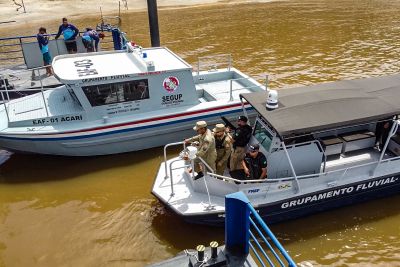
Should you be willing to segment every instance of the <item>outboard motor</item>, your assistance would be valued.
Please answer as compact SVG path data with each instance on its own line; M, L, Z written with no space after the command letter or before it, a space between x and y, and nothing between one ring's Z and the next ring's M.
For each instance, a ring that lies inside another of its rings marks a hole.
M277 108L278 108L278 92L275 90L268 90L268 95L266 105L267 110L273 110Z

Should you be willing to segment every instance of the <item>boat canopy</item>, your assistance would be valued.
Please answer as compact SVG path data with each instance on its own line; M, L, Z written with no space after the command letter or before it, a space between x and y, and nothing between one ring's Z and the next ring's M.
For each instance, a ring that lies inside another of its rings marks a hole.
M93 53L89 53L69 55L63 55L55 57L52 64L56 76L63 84L73 84L91 81L97 81L104 82L107 78L116 79L122 79L127 77L144 76L185 69L191 69L191 66L168 49L164 47L159 47L155 48L137 49L133 51L112 51Z
M290 137L294 135L302 135L342 127L387 119L400 114L400 74L382 77L340 81L287 89L278 90L279 94L278 108L274 110L266 110L267 92L248 93L241 95L277 132L283 138Z

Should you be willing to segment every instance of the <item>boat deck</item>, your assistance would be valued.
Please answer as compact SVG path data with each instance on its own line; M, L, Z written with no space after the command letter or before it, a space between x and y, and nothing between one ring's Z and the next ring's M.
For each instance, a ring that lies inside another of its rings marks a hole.
M197 84L196 87L197 90L203 90L207 92L212 98L215 98L212 100L225 100L230 98L230 86L231 81L229 80L219 80L221 81L216 81L205 83ZM233 99L239 99L239 94L248 93L254 92L249 88L245 88L243 84L240 81L232 80L232 93Z
M2 76L6 78L11 86L12 87L7 89L20 90L31 88L41 88L41 81L43 86L44 87L55 87L61 85L59 81L53 76L47 77L44 69L41 69L38 76L38 71L27 70L25 65L16 65L12 66L8 66L0 69L0 80ZM1 86L0 87L1 89L5 89Z
M47 113L49 117L72 114L82 111L84 110L78 103L73 100L71 96L67 90L49 90L43 92L46 102L45 106L43 97L41 93L37 93L23 98L13 100L9 102L8 107L9 117L11 122L28 120L42 118L47 117ZM50 103L57 103L55 104L48 104ZM47 112L46 111L46 107L47 105Z

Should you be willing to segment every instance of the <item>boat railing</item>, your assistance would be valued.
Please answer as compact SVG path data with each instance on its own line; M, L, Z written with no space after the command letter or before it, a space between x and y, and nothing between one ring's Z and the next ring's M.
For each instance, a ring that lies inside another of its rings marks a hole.
M0 38L0 61L2 65L10 65L23 64L27 65L27 60L24 54L23 48L24 44L37 43L36 35L27 35L25 36L20 36L6 37ZM118 28L114 28L118 30L119 35L114 33L105 35L104 39L100 41L102 51L106 51L123 49L125 45L128 41L126 37L125 33L121 32ZM57 35L56 33L50 33L49 36L53 37ZM57 45L57 54L62 54ZM105 31L108 31L108 28L104 28ZM83 34L83 31L78 34Z
M198 158L202 165L202 170L203 168L204 175L210 175L214 174L214 170L207 164L203 158L199 157ZM212 205L211 200L211 199L207 183L206 179L203 179L205 186L208 198L208 200L209 204L207 208L208 210L212 210L214 206ZM194 160L191 160L192 164L192 167L194 164Z
M46 116L49 117L48 105L47 104L46 99L44 95L44 91L49 90L54 90L54 88L45 88L43 84L43 78L41 72L44 69L49 66L42 66L44 67L39 67L28 70L21 70L13 72L13 77L19 74L27 71L32 72L32 75L37 75L38 79L40 83L40 88L27 88L15 90L13 89L13 85L9 83L9 79L4 74L0 75L0 82L1 80L0 89L1 100L5 110L7 117L9 123L10 121L9 110L9 105L6 104L12 100L9 94L16 93L21 97L28 96L24 93L40 92L42 99L44 108L46 112ZM43 73L45 74L45 70ZM6 75L9 76L9 74Z
M243 192L238 192L225 196L225 225L226 249L229 251L235 251L244 255L248 255L251 250L256 257L261 266L282 266L295 267L296 264L261 217Z
M244 86L237 88L234 89L233 87L234 82L248 81L252 83L250 84L253 84L254 78L250 77L241 77L239 78L229 79L229 101L233 101L234 100L233 96L233 92L236 91L240 91L244 89L249 89L249 91L253 91L250 89L257 88L262 88L262 86L256 84L254 85L248 86ZM265 85L269 84L268 83L268 75L265 75Z
M272 178L249 180L243 180L237 179L227 176L217 174L213 173L208 173L208 177L215 178L213 179L223 180L227 182L231 182L235 183L239 185L244 184L270 184L286 182L292 182L294 190L298 193L301 192L295 188L296 183L309 179L320 179L325 177L328 179L327 182L328 187L332 187L336 185L338 181L343 180L346 176L350 178L354 177L354 173L352 171L370 166L371 168L365 170L365 173L371 176L372 172L379 166L392 162L400 160L400 155L395 157L391 157L383 160L381 162L377 161L370 162L344 168L339 169L320 173L309 174L305 175L277 178ZM358 171L357 174L361 174Z
M218 66L226 66L227 69L230 70L232 66L232 58L231 54L217 54L219 55L214 55L198 57L197 66L197 74L199 75L200 71L204 70L211 71L216 71L218 68ZM208 69L202 69L206 67ZM223 60L222 62L220 61Z
M174 196L174 192L173 171L174 170L190 167L192 168L192 178L194 178L194 159L188 159L188 154L186 154L186 144L185 140L180 142L170 143L164 146L164 161L165 175L164 179L170 179L171 195L169 196ZM180 157L169 162L169 166L167 163L168 158L167 157L167 148L175 146L180 146L183 145L183 154L181 153ZM214 174L214 170L200 157L197 157L202 165L202 168L205 175L210 174ZM208 197L209 204L207 209L212 209L213 207L206 179L203 179L204 181ZM173 168L173 164L184 161L185 162L189 161L190 160L190 164L185 164L175 168Z
M173 170L178 169L178 168L173 169L172 166L175 162L179 162L183 160L180 158L173 160L169 163L169 172L168 169L167 159L168 161L167 154L167 148L175 146L183 146L183 150L187 149L186 148L186 143L184 142L176 142L174 143L170 143L165 145L164 148L164 162L165 174L164 178L165 180L169 178L171 183L171 196L173 196L175 195L174 190L174 181Z
M335 186L337 181L344 179L346 175L351 178L354 175L350 172L354 170L371 166L371 170L365 170L369 174L374 166L374 171L377 166L400 160L400 156L396 156L381 160L361 164L344 168L318 173L303 175L278 178L273 178L245 180L238 179L227 176L216 174L211 168L203 159L199 157L200 162L203 164L203 167L206 171L205 176L216 179L234 183L239 185L244 184L268 184L286 182L292 182L294 186L293 187L298 194L300 192L300 188L296 189L298 182L309 179L320 179L326 177L330 178L327 181L329 187ZM168 170L166 149L171 146L181 145L185 146L184 142L178 142L169 144L164 147L165 179L170 178L171 180L171 191L173 192L172 162L170 162L169 170ZM210 208L212 207L206 179L204 179L205 184L209 201ZM183 167L187 167L191 166L193 169L194 163L192 159L190 165L186 165ZM174 161L181 161L184 159L180 158ZM331 178L333 177L337 179L333 181Z
M0 38L0 62L4 63L15 64L26 64L23 51L22 46L26 43L30 43L37 42L36 35L29 35L25 36L19 36ZM102 51L114 50L113 43L113 39L112 35L108 35L100 42ZM48 35L53 37L58 34L52 33ZM62 52L57 51L59 55ZM81 35L84 32L80 32Z

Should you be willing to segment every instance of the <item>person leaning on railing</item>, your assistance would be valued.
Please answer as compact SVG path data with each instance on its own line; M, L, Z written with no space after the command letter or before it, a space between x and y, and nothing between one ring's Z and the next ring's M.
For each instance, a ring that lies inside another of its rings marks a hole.
M55 36L55 40L59 38L61 34L63 34L65 43L68 53L72 54L77 52L76 36L79 34L79 30L72 24L68 23L68 22L67 18L62 18L62 23L59 27L58 34Z
M185 143L188 144L192 142L198 142L197 149L198 147L198 151L196 156L201 157L212 170L215 171L215 164L217 156L215 145L215 141L214 137L211 132L207 127L207 123L204 121L197 121L193 129L199 134L195 136L184 140ZM197 158L195 160L195 171L199 173L195 176L195 180L200 178L204 176L201 161Z
M82 41L84 45L87 50L87 52L94 52L94 51L98 52L98 45L101 37L102 40L105 36L103 32L99 33L91 28L86 28L85 34L84 32L82 36Z
M44 66L46 66L46 74L47 76L51 76L53 73L52 74L51 61L51 56L48 45L49 43L49 35L47 35L46 28L42 27L40 27L37 36L39 47L43 57Z

